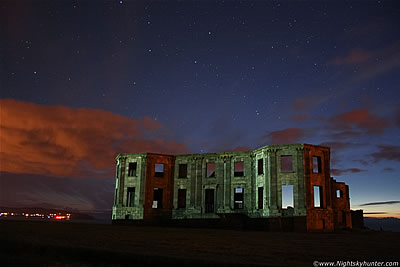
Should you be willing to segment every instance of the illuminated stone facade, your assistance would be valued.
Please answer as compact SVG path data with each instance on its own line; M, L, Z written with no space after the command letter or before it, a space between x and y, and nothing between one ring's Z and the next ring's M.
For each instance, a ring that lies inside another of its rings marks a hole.
M116 184L112 218L114 222L122 220L141 220L145 221L168 220L222 219L231 216L239 215L251 219L263 219L278 221L292 218L293 229L318 230L333 230L339 228L352 228L348 186L343 183L339 183L330 177L330 148L305 144L294 144L292 145L273 145L246 152L229 152L208 154L166 155L149 153L119 154L116 158Z

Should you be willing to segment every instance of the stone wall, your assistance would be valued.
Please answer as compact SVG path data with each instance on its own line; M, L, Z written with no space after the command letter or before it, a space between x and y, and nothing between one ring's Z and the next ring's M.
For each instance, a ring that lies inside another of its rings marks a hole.
M335 228L351 227L348 186L343 183L338 183L330 177L330 151L328 147L316 146L303 144L266 146L249 152L232 152L205 154L195 154L170 156L149 153L131 154L121 154L117 156L116 195L113 211L113 219L139 219L152 220L156 218L185 219L210 219L227 218L227 216L244 216L250 218L259 218L298 217L304 218L305 229L310 230L325 230L329 231ZM293 200L289 207L283 207L282 202L283 197L282 190L283 186L292 190ZM163 205L162 209L154 206L155 188L163 189L162 201ZM135 201L132 207L127 206L127 191L129 187L135 188ZM164 177L157 177L154 172L156 163L164 164ZM136 177L129 176L129 163L137 163ZM320 207L314 203L314 195L315 185L320 192ZM336 192L339 188L343 193L343 198L336 198ZM215 163L215 169L207 172L207 163L210 168ZM341 218L346 216L346 222ZM214 171L214 175L209 176Z
M142 153L137 154L126 154L123 156L117 158L116 163L116 184L114 200L114 205L112 211L112 219L144 219L144 195L140 192L144 192L146 163L146 154ZM128 207L127 202L127 192L129 187L135 188L135 195L132 207ZM129 163L137 163L136 174L134 175L129 175Z
M337 182L331 177L332 189L333 208L334 216L335 229L348 228L352 228L352 218L350 210L349 199L349 186L341 182Z

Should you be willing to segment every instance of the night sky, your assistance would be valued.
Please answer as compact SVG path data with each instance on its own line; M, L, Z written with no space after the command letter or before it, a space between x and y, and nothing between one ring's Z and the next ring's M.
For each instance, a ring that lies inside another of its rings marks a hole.
M167 1L24 1L2 0L0 4L0 86L1 92L0 205L17 207L32 206L68 208L90 211L111 210L114 185L115 156L119 153L150 152L178 154L249 150L271 144L299 143L331 146L331 176L350 185L351 209L362 209L371 216L400 216L400 1L282 1L214 1Z

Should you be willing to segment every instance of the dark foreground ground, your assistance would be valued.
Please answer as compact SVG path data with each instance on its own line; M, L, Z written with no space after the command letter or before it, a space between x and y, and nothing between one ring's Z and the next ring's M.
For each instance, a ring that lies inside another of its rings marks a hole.
M369 231L348 231L332 233L299 233L242 231L206 229L171 228L141 226L54 222L6 221L0 220L0 266L15 265L31 266L36 265L49 265L53 266L74 265L84 266L99 265L125 265L148 266L152 265L175 266L189 265L193 266L212 265L216 266L253 265L286 266L313 266L313 261L399 261L400 256L400 233Z

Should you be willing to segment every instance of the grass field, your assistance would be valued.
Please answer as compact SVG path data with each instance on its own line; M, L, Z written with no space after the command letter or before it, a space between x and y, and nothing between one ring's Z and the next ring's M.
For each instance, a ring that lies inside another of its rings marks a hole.
M282 266L313 266L313 261L365 261L398 261L400 257L400 233L367 231L350 231L330 233L300 233L241 231L206 229L173 228L123 225L92 224L84 223L13 221L0 220L0 265L22 265L26 266L37 265L77 265L81 266L96 265L125 265L148 266L158 265L175 266L189 265L193 266L212 265L216 266L253 265Z

